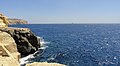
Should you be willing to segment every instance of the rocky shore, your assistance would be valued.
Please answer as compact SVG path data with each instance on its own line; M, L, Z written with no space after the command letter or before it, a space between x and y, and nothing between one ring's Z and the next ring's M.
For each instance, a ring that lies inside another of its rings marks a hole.
M17 45L18 52L22 55L26 55L31 54L38 50L39 47L40 49L40 39L38 38L37 37L34 33L31 33L33 32L29 30L31 29L25 28L18 28L8 27L10 28L7 27L5 28L0 28L0 31L5 32L6 32L11 35L11 36L15 41L15 42Z
M42 47L41 46L40 42L40 38L37 37L30 29L26 28L22 28L8 27L8 22L9 22L7 18L8 17L3 16L5 15L0 14L0 66L20 66L20 61L19 61L21 57L22 56L26 56L33 53L38 50L38 48ZM38 62L34 62L36 63L27 64L26 66L66 66L61 64L55 63L39 62Z
M31 30L30 32L30 29L26 28L19 28L7 27L3 27L5 28L0 28L0 65L7 66L20 66L19 61L19 60L21 56L22 55L26 56L33 53L38 50L39 47L40 49L40 39L38 38L37 37L34 33L33 34ZM45 62L47 63L43 62L45 63L41 62L36 63L28 64L25 66L63 66L65 65L54 63L49 63Z
M41 62L33 62L35 63L26 64L26 66L65 66L65 65L57 63L53 63Z

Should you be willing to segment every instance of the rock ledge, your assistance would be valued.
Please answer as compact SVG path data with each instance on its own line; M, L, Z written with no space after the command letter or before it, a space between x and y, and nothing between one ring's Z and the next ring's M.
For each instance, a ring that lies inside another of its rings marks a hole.
M25 65L28 66L67 66L62 64L57 63L53 63L41 62L33 62L35 63L27 64Z

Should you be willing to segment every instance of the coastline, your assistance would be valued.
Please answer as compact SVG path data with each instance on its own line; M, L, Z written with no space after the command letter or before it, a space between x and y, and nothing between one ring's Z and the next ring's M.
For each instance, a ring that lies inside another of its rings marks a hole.
M40 43L40 47L37 48L37 50L31 53L31 52L23 57L23 58L20 58L21 53L17 51L18 50L17 43L15 42L15 39L14 39L12 34L15 34L14 31L13 31L13 33L10 34L10 32L7 32L7 31L15 30L15 31L18 30L18 31L26 30L27 29L28 30L28 28L13 28L13 27L11 28L10 26L9 28L0 28L0 30L1 32L6 33L9 35L10 38L12 38L13 40L12 40L12 43L14 43L16 45L13 47L13 46L10 46L10 47L8 46L7 51L9 52L7 54L8 56L11 57L11 55L8 54L11 54L11 52L10 51L12 51L12 50L10 50L10 49L13 49L13 52L15 51L16 48L16 52L12 54L19 53L19 54L17 55L17 60L13 62L17 62L17 64L15 65L14 66L20 66L20 64L23 66L27 64L30 58L34 58L34 55L38 54L37 55L39 55L43 53L41 51L38 51L39 49L45 49L45 47L44 46L42 47L42 45L45 45L43 44L45 42L43 41ZM53 64L51 63L50 64L46 62L44 63L43 62L37 62L37 65L36 65L36 63L35 63L35 66L39 65L38 66L40 66L40 65L43 66L43 65L40 64L45 64L45 65L47 64L47 65L51 65L51 66L54 65L54 66L62 66L61 64L54 63ZM2 40L2 41L0 41L0 42L5 42L9 44L8 41L6 42L6 40ZM22 35L26 34L26 32L23 31L23 34ZM13 66L13 65L9 65L9 61L7 66ZM3 38L6 39L7 37L4 37L4 36L1 39L3 39ZM38 38L38 36L36 36L38 39L35 40L37 40L40 39L40 37ZM17 41L21 41L21 39L19 39ZM28 64L27 66L30 66L31 64ZM15 59L15 58L12 58L11 60ZM34 66L33 62L32 65ZM20 63L20 61L23 61ZM23 48L20 48L23 49ZM21 29L23 29L21 30ZM2 43L2 44L4 44ZM6 61L8 61L6 60ZM0 63L1 64L1 62ZM23 40L22 40L23 41ZM25 46L24 46L25 47ZM8 49L9 48L9 49ZM14 55L13 56L14 56ZM16 56L15 56L16 57ZM63 66L64 66L64 65Z
M25 62L26 61L30 58L35 58L32 56L38 54L38 55L42 54L42 50L41 52L39 48L44 49L46 49L44 48L46 47L42 48L42 43L39 42L41 42L40 40L41 38L37 36L28 28L20 28L12 27L8 27L8 22L9 22L7 18L7 17L2 14L0 16L0 60L1 58L0 63L0 65L3 66L20 66L20 59L21 57L25 57L28 56L26 60L25 58L23 62L23 65L29 66L33 65L31 66L47 66L45 65L50 66L66 66L61 64L56 63L38 62L33 63L29 64L26 65L27 62Z

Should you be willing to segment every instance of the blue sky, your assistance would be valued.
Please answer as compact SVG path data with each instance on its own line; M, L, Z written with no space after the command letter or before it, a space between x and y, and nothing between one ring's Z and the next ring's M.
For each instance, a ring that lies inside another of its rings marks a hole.
M7 16L13 18L17 18L24 19L28 21L30 22L28 23L73 23L71 22L78 23L120 23L120 0L1 0L0 5L0 12L5 14Z

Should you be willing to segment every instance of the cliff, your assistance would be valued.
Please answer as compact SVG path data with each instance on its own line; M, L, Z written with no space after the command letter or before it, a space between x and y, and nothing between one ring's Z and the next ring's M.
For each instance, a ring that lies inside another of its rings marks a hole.
M0 31L5 32L6 32L11 35L11 36L15 41L15 42L17 45L18 52L19 52L23 55L27 55L33 53L37 50L38 50L39 47L40 49L40 39L38 38L37 37L34 33L31 33L33 32L29 30L31 29L25 28L9 28L11 27L7 28L8 27L4 28L0 28Z
M19 60L21 56L22 55L26 56L27 55L33 53L38 50L39 47L40 49L40 39L38 38L37 37L30 29L26 28L18 28L8 27L8 22L8 21L7 17L2 14L0 14L0 66L20 66ZM25 65L28 66L62 66L62 65L55 63L57 64L51 63L43 63L39 62L41 63L34 63ZM10 24L23 24L28 23L23 20L18 21L20 20L18 19L11 19L13 20L9 20L9 22L13 22L14 23L9 23Z
M29 23L25 20L13 18L10 18L8 19L9 25L16 24L27 24Z
M25 56L29 54L33 53L38 50L39 47L40 49L40 39L38 38L37 37L35 34L30 31L30 29L26 28L17 28L7 27L3 27L5 28L0 28L0 65L3 66L20 66L19 61L20 57L20 53L21 55L25 55ZM55 63L39 62L33 62L35 63L27 64L25 65L28 66L66 66L61 64Z

